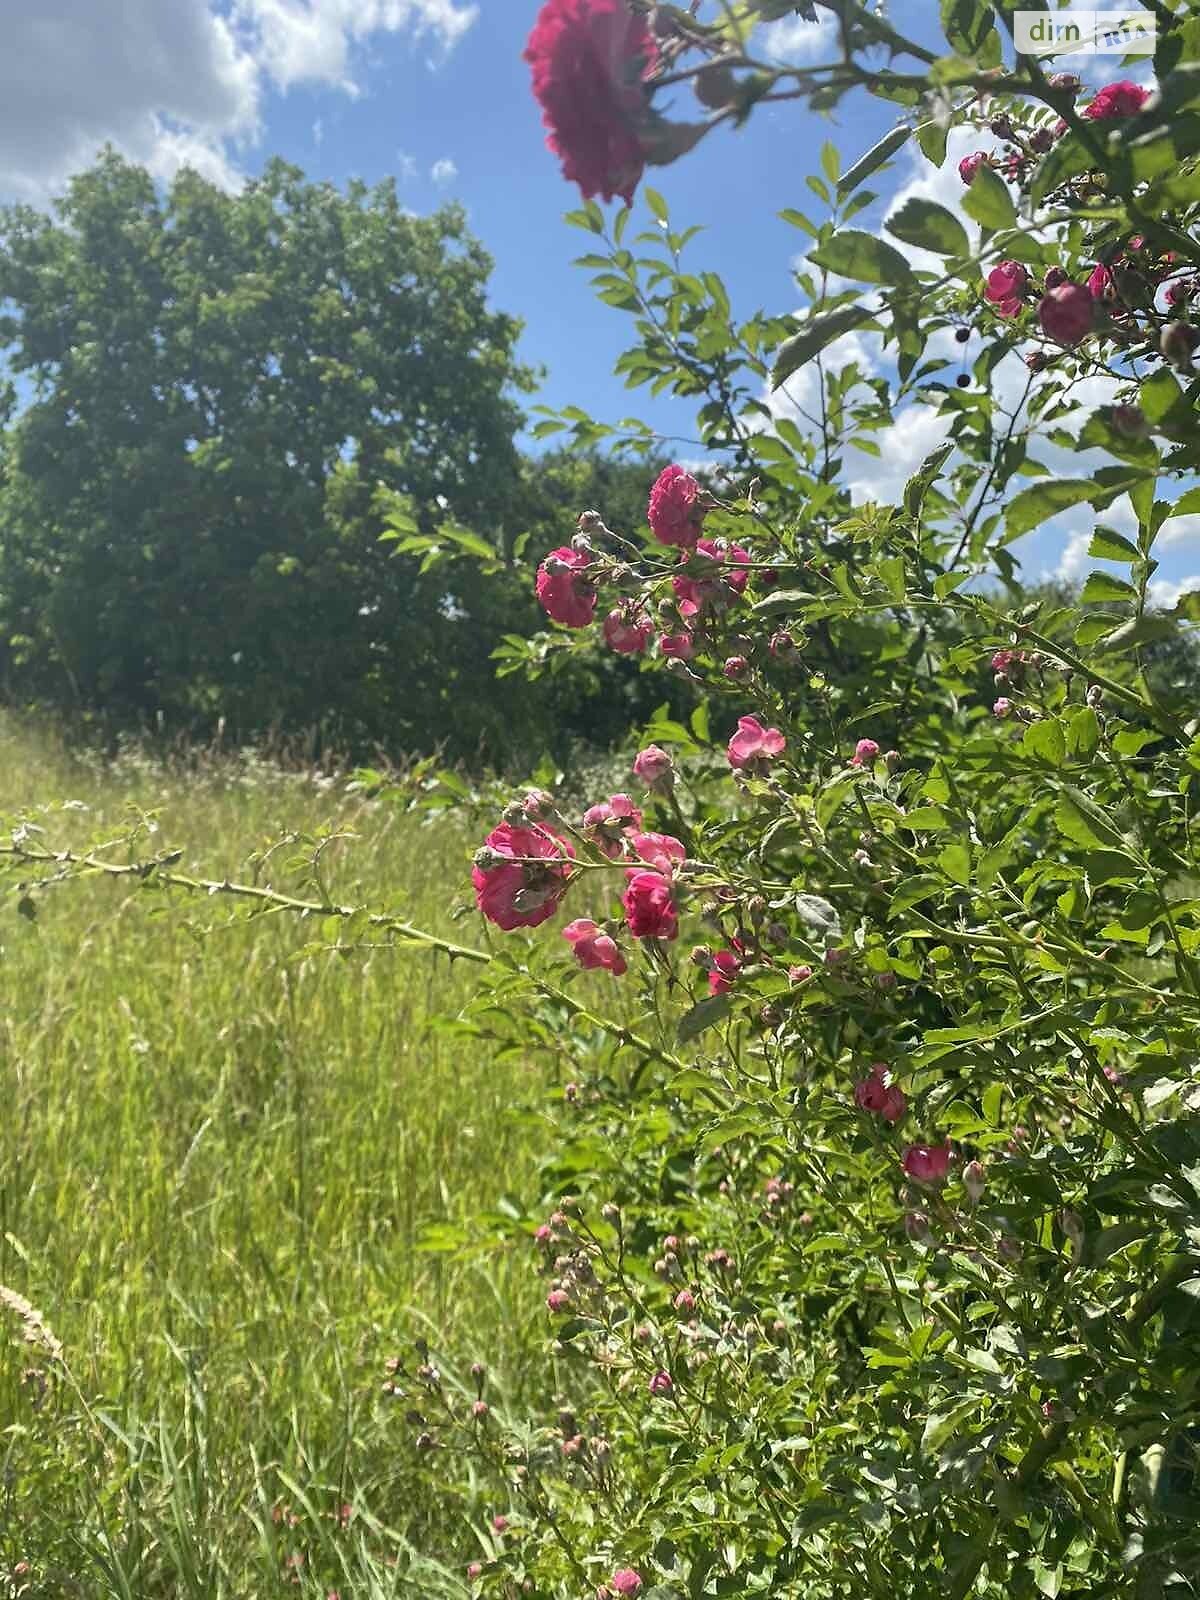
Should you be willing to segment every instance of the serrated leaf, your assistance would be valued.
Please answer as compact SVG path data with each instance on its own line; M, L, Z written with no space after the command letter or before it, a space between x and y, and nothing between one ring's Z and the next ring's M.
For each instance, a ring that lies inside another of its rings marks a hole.
M677 1028L677 1038L680 1043L685 1043L726 1018L730 1010L730 1002L727 994L710 995L696 1003L680 1018Z
M1057 768L1062 766L1065 759L1066 745L1062 730L1058 722L1052 719L1045 719L1028 724L1022 738L1022 746L1026 753Z
M1114 601L1136 601L1138 591L1129 583L1113 575L1097 571L1090 573L1079 596L1082 603L1102 603Z
M1069 789L1059 802L1054 813L1056 825L1063 835L1074 842L1085 846L1123 850L1125 842L1121 834L1111 825L1102 811L1077 790Z
M1088 547L1088 555L1093 558L1128 563L1138 560L1140 553L1132 542L1112 529L1104 526L1097 526Z
M965 192L962 203L964 212L983 227L992 231L1015 228L1017 224L1017 212L1006 183L988 164L979 167Z
M1062 479L1041 481L1015 495L1009 504L1006 513L1006 535L1009 540L1027 533L1049 518L1076 505L1090 501L1096 490L1095 481Z
M813 318L798 332L785 341L777 352L771 375L771 388L776 390L798 369L812 359L837 338L871 320L872 312L860 305L849 305Z
M852 229L842 229L809 255L810 262L839 275L862 282L890 285L906 283L911 279L911 268L904 255L875 235Z
M884 224L888 231L903 242L947 256L964 257L971 254L970 241L963 225L948 209L935 202L918 197L912 197Z

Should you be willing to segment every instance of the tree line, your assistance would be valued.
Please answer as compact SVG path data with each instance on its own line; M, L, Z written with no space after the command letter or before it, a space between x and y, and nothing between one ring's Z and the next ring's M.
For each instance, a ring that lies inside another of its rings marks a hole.
M609 743L650 705L636 668L603 654L555 653L542 678L511 677L497 687L493 654L507 633L527 633L539 617L524 554L570 538L569 510L596 502L625 527L644 519L646 468L586 452L522 453L520 403L538 377L518 356L519 321L488 305L490 259L456 205L415 217L400 204L394 182L334 188L277 159L235 195L184 169L165 190L142 168L109 151L70 183L50 213L18 205L0 212L0 342L6 367L0 417L0 690L10 705L51 707L110 731L156 722L202 737L220 721L233 738L305 732L344 749L426 750L436 746L497 763L579 737ZM468 532L464 558L438 561L423 549L445 524Z

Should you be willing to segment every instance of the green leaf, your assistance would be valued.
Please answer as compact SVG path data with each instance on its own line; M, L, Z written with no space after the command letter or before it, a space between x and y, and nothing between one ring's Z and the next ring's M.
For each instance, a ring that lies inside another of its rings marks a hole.
M1175 375L1169 368L1164 367L1143 382L1139 392L1139 402L1146 419L1152 426L1163 420L1174 407L1184 401L1183 392Z
M911 278L911 269L907 260L899 251L874 235L852 229L846 229L839 232L811 253L808 259L820 267L848 278L864 282L893 285L907 283Z
M962 886L967 886L970 882L971 857L969 847L964 843L956 841L949 844L942 850L937 859L939 865L952 880Z
M1083 144L1073 135L1068 135L1057 143L1046 155L1034 173L1030 194L1031 202L1036 205L1047 195L1071 179L1088 170L1092 163L1092 157Z
M1062 479L1041 481L1015 495L1008 506L1006 514L1006 536L1009 540L1022 536L1049 518L1076 505L1089 501L1096 492L1095 481Z
M838 181L840 170L840 158L837 149L830 141L826 140L821 147L820 158L822 169L829 181L836 185Z
M923 154L933 165L940 168L944 164L947 148L948 122L939 117L931 117L918 126L916 133L917 142Z
M643 195L652 214L661 223L666 224L670 220L666 202L662 195L656 190L648 186L643 189Z
M1057 768L1063 765L1066 753L1066 744L1060 724L1056 720L1046 719L1029 724L1023 734L1022 745L1026 753Z
M923 1452L938 1452L957 1430L960 1424L976 1411L980 1403L979 1397L973 1396L959 1402L948 1411L929 1414L922 1434L921 1447Z
M1100 737L1099 721L1095 711L1089 706L1076 711L1067 723L1066 747L1068 756L1074 760L1080 760L1092 754L1099 747Z
M892 129L845 172L837 182L838 197L843 200L866 178L876 171L908 141L912 130L905 125Z
M984 228L992 231L1015 228L1018 220L1016 210L1008 188L1003 179L988 165L980 165L964 195L962 203L964 211Z
M1088 576L1080 596L1082 603L1100 603L1112 601L1136 601L1137 595L1136 589L1126 581L1109 574L1097 571Z
M695 1004L680 1018L677 1029L677 1038L680 1043L685 1043L726 1018L731 1010L728 994L717 994L705 998Z
M1126 563L1136 561L1140 554L1135 544L1114 530L1104 526L1096 526L1088 548L1088 555L1094 558Z
M1092 848L1096 847L1124 850L1125 842L1120 832L1111 825L1106 816L1092 801L1075 789L1068 789L1055 808L1055 823L1061 833L1073 842Z
M776 390L797 370L818 354L839 336L872 320L872 312L860 305L847 305L811 319L800 331L789 338L779 347L771 375L771 388Z
M963 225L949 210L935 202L915 196L908 201L885 224L888 231L903 242L947 256L968 256L971 252L970 241Z
M940 12L943 31L947 40L955 51L962 56L974 57L984 50L994 33L994 23L991 7L986 0L941 0Z

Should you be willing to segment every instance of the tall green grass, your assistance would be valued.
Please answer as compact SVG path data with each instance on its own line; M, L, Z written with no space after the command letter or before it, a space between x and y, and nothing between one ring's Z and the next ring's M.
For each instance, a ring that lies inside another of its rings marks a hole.
M425 1332L512 1374L537 1336L527 1265L501 1252L469 1267L417 1248L426 1224L464 1217L524 1182L532 1163L503 1111L530 1091L529 1066L468 1051L429 1024L462 1003L478 973L422 951L377 949L348 956L303 954L312 931L292 916L233 923L223 899L166 900L126 881L90 881L39 890L36 921L17 914L15 893L0 901L0 1283L29 1301L62 1344L68 1375L22 1340L21 1315L0 1305L0 1579L26 1561L15 1590L28 1596L237 1597L466 1593L461 1577L405 1555L470 1548L470 1530L448 1526L427 1494L400 1403L381 1394L385 1359ZM131 806L160 812L147 852L181 848L180 871L244 876L246 856L285 829L315 829L331 821L356 836L325 855L336 897L391 906L419 924L472 943L448 913L464 882L469 840L451 820L431 825L332 785L287 776L258 761L200 763L172 771L146 759L84 765L9 727L0 731L0 811L68 799L86 806L53 819L51 839L122 833Z

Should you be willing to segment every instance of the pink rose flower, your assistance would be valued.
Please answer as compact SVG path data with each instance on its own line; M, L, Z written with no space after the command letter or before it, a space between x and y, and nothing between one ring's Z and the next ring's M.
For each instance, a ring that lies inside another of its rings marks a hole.
M740 546L723 547L713 540L701 539L694 548L724 569L712 577L690 578L686 576L673 577L672 582L682 616L692 617L723 600L728 601L743 594L749 577L748 566L751 560L750 553Z
M903 1118L907 1108L907 1101L903 1092L892 1082L889 1070L884 1063L877 1062L872 1065L868 1077L855 1084L854 1095L855 1103L861 1109L881 1116L890 1124L894 1124Z
M708 975L709 994L713 996L730 992L733 986L733 982L741 968L741 960L735 951L726 949L716 953L713 958L713 966Z
M487 836L483 849L493 856L518 858L473 868L472 875L478 909L502 930L537 926L555 913L569 881L566 860L576 853L570 843L545 826L534 828L502 823ZM519 858L538 858L530 861Z
M857 742L854 754L850 761L850 765L857 767L871 766L878 759L880 752L880 747L876 741L865 737Z
M560 157L564 177L577 183L585 199L599 194L607 201L619 194L629 205L645 166L638 130L649 105L644 79L657 60L657 46L643 16L633 16L623 0L546 0L531 32L524 55L532 70L533 92L542 109L548 149Z
M765 727L755 716L747 716L739 719L737 731L731 738L728 745L728 760L733 769L744 769L751 766L767 765L786 748L786 739L779 729Z
M673 896L672 881L659 871L631 871L622 901L628 927L634 937L673 940L678 934L678 912Z
M797 984L808 981L812 976L812 970L810 966L804 965L793 965L788 968L788 977L790 982Z
M615 794L608 801L593 805L584 812L583 825L588 837L603 854L614 860L622 854L625 836L629 830L642 828L643 814L627 794Z
M706 512L697 503L702 490L697 480L677 464L664 469L651 489L646 516L654 536L660 543L690 548L696 546Z
M958 164L958 172L963 184L969 186L980 168L989 163L989 158L986 152L978 151L965 156Z
M1116 294L1114 283L1110 272L1104 265L1098 264L1092 271L1087 281L1087 287L1094 300L1110 300L1115 298Z
M1102 87L1083 111L1083 116L1093 120L1105 120L1136 116L1151 97L1150 91L1129 80L1121 80Z
M673 873L675 866L686 860L686 851L682 842L672 836L659 833L634 833L628 841L634 853L649 866L669 876Z
M1012 708L1012 701L1006 697L998 697L992 707L994 718L1003 719L1010 715Z
M595 586L577 574L590 565L591 558L567 546L552 551L539 566L535 585L537 596L543 608L552 619L572 628L587 627L593 620L597 599Z
M744 656L737 655L726 658L722 670L725 677L733 681L737 681L746 676L749 670L749 660Z
M1043 331L1052 339L1065 346L1075 345L1091 331L1095 316L1093 296L1085 286L1073 283L1065 283L1047 292L1038 303L1038 318Z
M1028 273L1023 265L1013 260L1004 260L991 270L986 281L985 297L993 304L1001 305L1005 302L1022 295L1028 283Z
M674 777L674 764L670 754L657 745L651 745L642 750L634 760L633 769L635 775L651 790L669 791Z
M611 937L606 934L591 919L577 919L563 928L563 936L572 946L574 954L581 967L587 970L596 969L607 970L615 976L625 975L627 964L619 948Z
M693 635L685 630L671 635L660 635L658 642L661 655L669 659L689 660L695 655L695 641Z
M625 1597L633 1597L639 1594L643 1586L643 1581L640 1575L636 1570L629 1568L620 1568L613 1572L610 1582L611 1587L617 1595Z
M644 613L615 609L605 617L602 627L604 638L611 649L620 654L635 654L644 653L654 632L653 623Z
M653 1396L668 1396L673 1393L673 1382L669 1374L663 1370L659 1370L651 1378L648 1385L649 1393Z
M909 1178L920 1184L935 1185L946 1180L952 1157L952 1151L950 1145L912 1145L905 1149L902 1159L903 1170Z
M562 1314L569 1308L570 1302L569 1294L565 1290L555 1289L549 1292L546 1298L547 1308L554 1314Z

